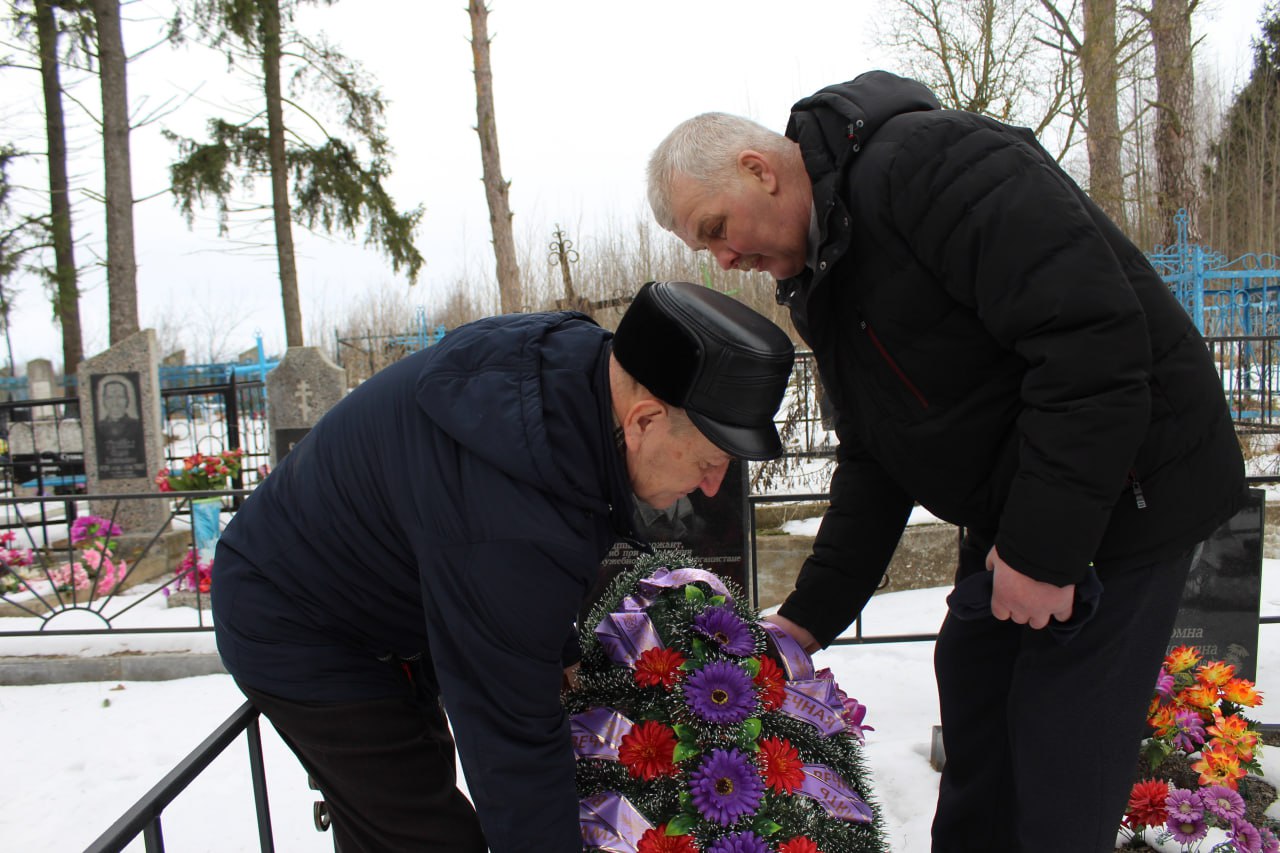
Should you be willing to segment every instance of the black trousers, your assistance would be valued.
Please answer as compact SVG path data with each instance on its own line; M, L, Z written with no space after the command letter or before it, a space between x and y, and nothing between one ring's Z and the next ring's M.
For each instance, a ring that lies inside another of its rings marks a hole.
M932 833L934 853L1111 853L1134 776L1140 742L1147 732L1146 714L1192 560L1191 554L1136 568L1098 572L1104 588L1095 616L1069 642L1059 644L1049 632L991 618L964 621L947 616L934 649L946 759Z
M441 853L484 853L487 848L476 814L467 798L456 787L455 747L440 703L413 674L422 668L406 663L406 692L403 698L339 704L302 703L287 700L241 685L243 692L271 722L321 790L331 816L335 848L338 853L388 853L392 851L437 851Z

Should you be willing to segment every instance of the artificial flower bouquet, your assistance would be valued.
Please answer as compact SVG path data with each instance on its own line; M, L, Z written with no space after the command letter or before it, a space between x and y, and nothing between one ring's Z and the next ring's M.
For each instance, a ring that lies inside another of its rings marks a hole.
M839 690L829 671L814 672L811 659L784 631L760 621L739 587L698 566L688 553L649 557L616 578L581 627L583 655L576 686L565 692L575 750L584 848L637 853L877 853L887 849L861 753L865 708Z
M1174 849L1184 853L1198 853L1206 843L1214 853L1280 853L1276 823L1262 814L1275 797L1274 788L1248 776L1261 773L1257 758L1260 745L1255 723L1244 716L1243 709L1259 706L1263 700L1252 682L1235 676L1234 667L1222 661L1201 662L1201 656L1193 647L1181 646L1168 653L1158 679L1147 719L1153 733L1143 744L1141 775L1148 777L1134 784L1121 831L1129 836L1128 847L1146 847L1145 830L1152 829L1160 849Z
M25 584L24 573L34 562L33 551L29 548L17 548L17 535L11 530L0 531L0 595L19 591Z
M113 537L123 534L121 527L109 519L92 515L76 517L70 528L71 559L48 570L48 578L57 590L88 590L91 596L108 594L124 581L128 573L128 564L115 556L114 551L119 545Z
M175 570L175 581L164 589L164 593L167 598L173 592L197 592L203 595L209 595L211 588L212 571L213 559L202 559L196 548L189 548Z
M213 455L206 455L198 452L184 459L180 469L160 469L153 480L161 492L182 491L204 491L227 489L228 481L240 473L242 463L243 451L238 448Z

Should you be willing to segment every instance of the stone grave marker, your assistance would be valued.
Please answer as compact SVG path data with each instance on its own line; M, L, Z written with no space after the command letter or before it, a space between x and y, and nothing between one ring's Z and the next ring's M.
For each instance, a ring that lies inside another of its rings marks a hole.
M277 366L267 374L266 382L272 465L277 464L307 433L330 408L342 399L345 393L345 372L328 358L321 349L314 347L290 347Z

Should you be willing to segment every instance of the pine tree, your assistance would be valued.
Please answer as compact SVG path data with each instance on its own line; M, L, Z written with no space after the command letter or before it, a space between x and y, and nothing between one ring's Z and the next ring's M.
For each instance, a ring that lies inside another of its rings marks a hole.
M210 139L202 142L167 134L178 145L181 159L171 167L172 192L191 223L196 208L208 198L216 201L225 235L231 193L237 184L249 188L257 177L269 177L287 346L300 346L304 343L292 224L355 236L357 224L366 223L366 244L381 246L397 271L405 269L413 282L424 262L412 239L423 210L398 211L382 183L391 172L387 159L391 151L383 127L384 105L378 90L370 85L358 65L329 44L305 37L292 28L293 15L301 0L194 0L193 13L203 35L212 45L227 49L229 61L261 76L263 106L248 122L234 123L217 117L209 122ZM323 92L341 109L343 127L356 140L355 145L322 129L321 140L309 143L304 124L319 121L287 96L282 80L287 55L300 57L292 78L292 91ZM367 161L362 160L357 144L369 152Z

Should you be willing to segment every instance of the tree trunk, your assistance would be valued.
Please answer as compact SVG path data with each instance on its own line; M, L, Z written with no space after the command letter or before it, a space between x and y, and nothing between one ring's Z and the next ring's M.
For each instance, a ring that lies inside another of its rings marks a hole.
M487 9L482 0L470 0L468 7L472 29L472 44L477 101L478 133L480 141L484 182L495 252L502 313L513 313L522 310L522 291L512 228L512 216L508 195L509 183L502 178L493 99L492 75L489 58L490 41L487 30Z
M1191 217L1188 224L1188 239L1199 242L1199 230L1196 215L1196 196L1193 108L1194 81L1190 32L1191 0L1152 0L1150 20L1154 47L1157 94L1157 120L1154 146L1157 166L1157 209L1160 231L1167 246L1177 237L1174 216L1179 209L1186 209Z
M1117 97L1116 0L1083 0L1084 35L1080 56L1087 111L1087 145L1090 173L1090 196L1122 230L1126 230L1126 219Z
M280 76L281 46L280 11L278 0L265 0L262 4L261 38L268 126L268 139L274 224L277 243L278 266L284 315L287 347L303 347L304 341L288 191L281 81Z
M61 86L57 52L58 32L51 0L35 0L35 14L45 108L51 212L51 235L54 251L55 312L62 327L63 376L74 375L83 356L82 334L78 300L77 276L72 235L65 125L61 99ZM64 388L64 393L71 397L77 392L69 385Z
M109 342L114 345L139 330L135 254L132 212L133 202L129 136L130 132L126 78L126 57L123 44L118 0L92 0L98 39L98 56L102 104L109 311Z

